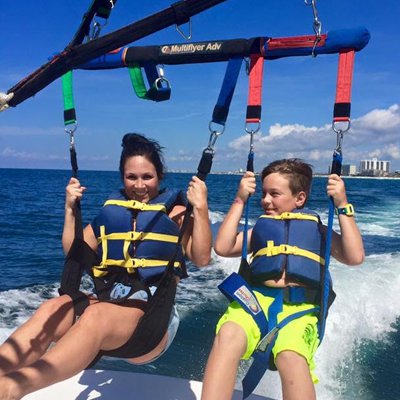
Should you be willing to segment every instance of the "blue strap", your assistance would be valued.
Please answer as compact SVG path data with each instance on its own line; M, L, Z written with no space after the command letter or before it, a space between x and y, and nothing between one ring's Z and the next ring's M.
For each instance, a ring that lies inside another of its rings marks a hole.
M247 258L248 236L248 230L249 208L249 198L248 198L245 205L245 218L244 223L242 251L242 259L246 260ZM248 155L247 167L247 171L255 172L254 171L254 153L251 149Z
M319 334L320 340L321 342L324 336L328 306L330 287L330 277L329 268L331 252L331 247L334 213L335 208L333 199L334 198L330 197L329 202L329 206L327 230L326 240L325 259L325 265L322 271L321 304L320 316L319 321ZM334 150L332 163L331 172L340 175L342 163L342 153Z
M214 108L212 116L212 122L217 123L224 126L226 122L231 102L241 67L243 59L242 57L236 57L229 60L217 102Z
M261 332L262 337L267 334L269 330L267 318L262 311L262 308L249 285L240 275L234 272L223 281L218 287L221 292L231 301L235 300L253 317Z
M252 356L254 360L251 366L242 381L243 389L243 399L247 398L254 390L265 373L269 366L270 355L280 329L295 319L314 312L318 311L320 307L315 307L295 313L285 318L279 323L277 323L277 315L282 312L284 291L279 288L274 288L262 287L255 289L263 294L274 298L273 303L269 307L267 319L255 295L253 290L244 279L243 277L236 273L231 273L218 287L225 296L231 301L235 300L252 316L260 330L261 339L256 350Z
M259 347L253 354L253 362L242 381L243 393L243 399L246 399L255 389L269 367L270 356L278 334L280 329L292 321L303 316L319 310L319 307L315 307L308 310L298 312L287 317L274 327L270 331L260 342ZM265 351L260 349L260 345L262 346L266 341L267 346Z

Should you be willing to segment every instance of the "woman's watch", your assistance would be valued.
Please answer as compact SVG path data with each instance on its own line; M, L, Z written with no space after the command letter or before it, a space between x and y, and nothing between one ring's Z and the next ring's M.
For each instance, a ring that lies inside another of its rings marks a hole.
M350 217L350 216L354 216L355 214L354 208L352 204L348 203L343 207L339 208L339 207L336 208L336 212L339 216L340 215L342 214Z

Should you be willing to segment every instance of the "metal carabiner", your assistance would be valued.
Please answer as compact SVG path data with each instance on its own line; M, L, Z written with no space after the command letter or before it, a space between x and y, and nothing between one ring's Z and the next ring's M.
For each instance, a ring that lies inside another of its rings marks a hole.
M253 138L254 140L254 135L259 129L259 127L256 131L250 130L252 131L247 131L246 129L246 132L250 134L250 143L249 147L250 149L250 153L252 153L254 149L253 140L254 142Z
M337 135L336 142L336 146L334 150L334 152L341 154L342 152L342 144L344 137L344 132L339 130L340 131L335 131Z
M75 123L74 125L69 128L65 127L65 132L69 135L70 143L70 149L74 149L75 147L75 145L74 134L77 129L77 124Z
M211 129L212 120L209 125L210 134L209 141L207 147L207 149L213 152L214 154L214 146L218 137L219 136L223 133L224 129L221 132Z
M304 0L305 4L308 6L312 6L313 12L313 20L314 18L313 25L313 29L316 36L314 42L311 55L314 57L316 57L315 51L316 47L320 41L321 40L321 36L322 24L319 19L318 17L318 13L316 5L316 0Z

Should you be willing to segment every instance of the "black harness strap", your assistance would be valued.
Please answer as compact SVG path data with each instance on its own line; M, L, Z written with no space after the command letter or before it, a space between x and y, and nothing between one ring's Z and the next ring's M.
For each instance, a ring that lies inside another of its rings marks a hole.
M58 291L60 295L68 295L72 298L74 306L75 315L81 315L86 307L90 304L87 295L79 290L82 278L83 272L88 269L88 266L96 265L97 261L97 255L88 245L83 239L83 227L82 222L81 207L79 202L77 202L74 210L75 218L75 236L70 249L65 259L64 266L62 274L60 287ZM77 157L72 134L71 135L70 157L73 177L77 178L78 170Z

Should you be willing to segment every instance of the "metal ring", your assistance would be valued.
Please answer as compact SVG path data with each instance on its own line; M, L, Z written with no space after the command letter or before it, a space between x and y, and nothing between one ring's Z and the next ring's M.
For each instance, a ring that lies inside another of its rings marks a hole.
M224 133L225 129L225 124L219 123L216 122L211 120L209 123L209 130L212 135L213 133L217 136L218 136ZM215 129L213 129L213 123L218 124L222 126L222 130L219 131Z
M333 121L332 124L332 130L336 133L340 133L342 134L347 132L348 131L349 131L351 124L350 120L346 120L348 121ZM336 124L340 122L345 123L347 123L347 125L345 129L340 129L336 128Z
M169 82L166 78L162 77L158 77L154 82L154 85L157 90L166 89L170 89L171 87L170 83ZM165 89L162 85L163 81L166 85ZM160 87L159 85L160 83Z
M260 122L257 122L256 129L250 129L249 130L248 125L251 124L246 122L245 126L245 130L247 133L252 134L257 133L260 129L261 125Z

